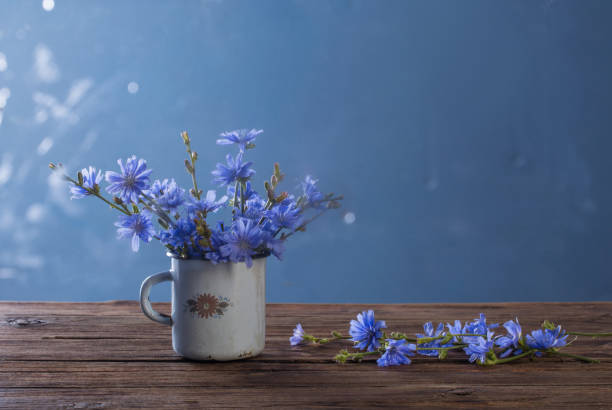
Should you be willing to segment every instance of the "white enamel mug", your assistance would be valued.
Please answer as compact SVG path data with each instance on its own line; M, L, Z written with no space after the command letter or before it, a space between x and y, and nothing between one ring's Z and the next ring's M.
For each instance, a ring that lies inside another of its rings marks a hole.
M174 351L180 355L193 360L211 360L224 361L242 359L255 356L263 351L265 342L265 276L266 258L254 258L252 267L248 269L245 263L220 263L216 265L204 260L187 260L171 258L171 270L151 275L143 281L140 291L140 304L144 314L153 321L172 326L172 342ZM172 312L170 317L153 310L149 298L151 286L164 281L172 281Z

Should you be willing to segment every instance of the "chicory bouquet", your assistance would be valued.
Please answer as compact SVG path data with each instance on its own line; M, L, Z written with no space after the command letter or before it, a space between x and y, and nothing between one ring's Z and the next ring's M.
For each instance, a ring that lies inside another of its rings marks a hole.
M147 243L155 239L161 242L173 257L185 259L205 259L213 263L244 262L250 268L253 257L273 255L280 259L284 249L284 241L296 232L304 231L307 225L327 210L340 207L342 196L320 193L316 180L307 175L301 184L302 192L296 197L278 188L284 176L281 172L278 164L274 164L272 177L263 184L264 194L260 195L253 187L251 179L255 173L251 162L245 161L247 151L255 147L255 138L264 131L243 129L222 133L217 141L218 145L235 145L239 149L237 155L227 154L225 163L218 163L212 174L215 182L226 189L226 194L218 198L215 190L209 190L205 193L199 188L196 176L197 152L192 150L190 137L183 131L181 136L187 152L185 167L191 177L193 185L188 191L180 187L174 179L150 180L151 169L147 168L147 162L134 156L117 161L121 172L105 171L90 166L79 171L76 180L64 174L63 178L71 184L70 190L74 199L97 197L120 213L116 222L118 237L129 239L133 251L137 252L141 241ZM219 221L212 227L206 217L226 207L231 208L231 220L227 222ZM100 186L104 178L107 183L105 190L111 197L105 197ZM50 168L54 170L62 169L62 165L51 163Z

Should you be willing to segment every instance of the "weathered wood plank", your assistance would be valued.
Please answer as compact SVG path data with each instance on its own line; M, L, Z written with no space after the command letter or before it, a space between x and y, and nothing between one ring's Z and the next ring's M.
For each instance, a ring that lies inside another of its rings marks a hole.
M23 362L7 361L0 363L0 379L4 388L85 388L93 386L109 388L127 386L135 388L182 386L201 387L229 387L239 385L245 388L269 384L278 387L308 386L315 382L329 387L348 384L376 386L385 386L391 382L426 386L439 383L448 384L469 382L474 385L503 386L511 385L516 386L610 386L611 369L555 359L543 359L535 368L533 364L523 362L505 366L483 368L456 362L439 362L422 358L409 367L378 368L374 362L358 364L330 365L326 363L265 363L250 361L231 363L213 363L177 362L171 363L135 362L46 362L43 369L40 362ZM566 375L572 373L571 378Z
M267 344L263 355L246 361L226 363L199 363L181 359L172 351L170 329L145 319L136 302L83 303L24 303L0 302L0 408L63 407L67 408L90 407L107 408L124 407L165 408L278 406L283 407L370 407L377 406L431 408L519 407L552 408L609 408L612 401L612 339L583 338L565 351L601 358L603 363L592 365L554 358L546 358L535 363L521 362L505 366L483 367L467 364L462 353L451 354L447 361L416 357L412 366L379 369L374 362L339 365L330 360L339 348L351 343L308 347L290 347L287 341L296 322L301 322L309 332L324 335L333 328L346 333L349 321L360 310L375 308L378 318L385 319L390 329L415 334L426 320L471 320L482 310L491 321L502 322L518 315L524 328L537 328L544 318L558 322L570 329L591 332L611 331L612 327L612 303L409 304L405 305L269 305L267 312ZM168 311L168 304L157 304L157 310Z
M293 386L288 390L284 387L266 386L247 388L239 386L220 388L193 387L189 386L161 388L133 388L129 387L76 389L65 388L53 389L2 389L2 408L26 409L39 408L165 408L171 409L224 407L237 408L271 407L280 408L306 408L333 407L350 409L355 408L388 406L394 408L451 408L455 409L494 408L609 409L612 386L593 386L587 390L582 386L507 386L503 387L483 385L477 386L468 383L446 384L439 383L428 386L391 383L384 386L354 386L348 385L327 387L323 385Z

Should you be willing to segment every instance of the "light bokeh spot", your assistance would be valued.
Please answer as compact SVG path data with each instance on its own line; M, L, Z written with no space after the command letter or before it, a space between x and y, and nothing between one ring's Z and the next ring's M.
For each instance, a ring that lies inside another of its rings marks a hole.
M42 7L44 10L49 12L53 10L55 6L55 1L53 0L42 0Z
M45 206L39 203L34 203L27 208L26 215L26 219L28 222L35 223L41 222L45 216L46 210Z
M45 137L40 143L37 148L37 151L38 155L42 156L46 154L52 147L54 142L52 141L54 140L49 137Z
M351 212L346 212L343 218L344 223L348 225L352 224L356 221L356 217L355 213Z
M131 94L136 94L139 90L139 85L137 82L133 81L132 81L128 83L127 88L128 92Z
M3 72L7 70L8 66L8 64L6 56L1 51L0 53L0 72Z

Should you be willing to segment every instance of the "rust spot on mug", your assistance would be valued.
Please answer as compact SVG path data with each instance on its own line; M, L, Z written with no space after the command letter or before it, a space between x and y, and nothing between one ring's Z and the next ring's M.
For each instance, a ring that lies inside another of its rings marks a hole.
M245 351L247 352L243 352L238 355L238 358L245 358L250 357L252 356L252 352L250 351Z

